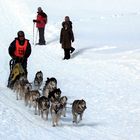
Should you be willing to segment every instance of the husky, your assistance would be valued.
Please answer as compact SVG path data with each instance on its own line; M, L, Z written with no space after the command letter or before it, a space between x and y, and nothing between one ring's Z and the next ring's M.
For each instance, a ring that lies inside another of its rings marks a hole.
M53 91L53 90L57 88L57 80L53 77L51 78L47 78L47 80L43 88L43 95L47 97L48 97L49 93Z
M58 87L57 89L52 90L54 91L49 92L48 98L49 98L51 102L54 102L55 100L59 100L61 95L61 91Z
M35 76L34 81L34 85L35 89L37 89L38 90L41 86L43 82L43 75L42 71L38 71Z
M27 83L25 86L25 91L24 89L25 93L23 94L25 94L24 98L25 106L29 105L30 95L30 91L32 90L32 86L31 83Z
M72 111L73 119L73 123L77 123L75 124L79 123L82 119L83 114L85 110L87 107L86 108L86 104L85 100L81 99L83 100L74 100L74 102L72 104ZM79 121L77 121L78 115L80 116Z
M31 109L32 105L35 109L35 115L37 111L37 98L41 97L40 96L40 92L37 90L28 90L25 94L25 103L26 107L28 104Z
M52 121L52 125L53 127L58 126L58 123L60 119L62 113L61 114L61 110L62 112L60 103L58 100L55 100L55 101L51 103L50 111L51 113Z
M18 101L19 97L21 100L24 96L25 85L28 83L29 83L26 76L25 75L21 75L19 78L19 79L16 80L13 87L13 91L16 92L16 98Z
M68 98L66 96L62 96L60 99L60 103L62 112L61 116L62 114L65 118L66 116L66 107Z
M43 115L45 111L46 116L46 120L48 120L49 109L50 107L50 102L48 98L44 96L40 96L42 97L37 98L38 110L39 116L41 111L41 117L43 118L44 115Z

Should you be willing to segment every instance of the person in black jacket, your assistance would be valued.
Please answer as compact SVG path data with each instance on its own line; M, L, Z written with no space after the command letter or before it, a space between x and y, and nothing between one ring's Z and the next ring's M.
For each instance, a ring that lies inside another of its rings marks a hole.
M70 28L68 23L66 21L63 25L62 23L63 26L60 33L60 42L62 46L62 47L64 50L64 59L70 59L70 55L71 45L73 41L74 43L74 37L72 29Z
M29 40L25 39L25 35L23 31L19 31L17 34L18 37L14 39L14 41L10 44L9 49L9 54L12 58L14 61L14 63L21 63L22 66L24 70L26 75L27 75L27 60L31 53L31 46L29 42Z
M70 27L72 31L72 22L69 17L70 16L65 16L63 23L62 21L62 25L63 27L65 23L68 23L69 25L69 29ZM71 46L70 49L70 53L73 53L75 50L76 49Z

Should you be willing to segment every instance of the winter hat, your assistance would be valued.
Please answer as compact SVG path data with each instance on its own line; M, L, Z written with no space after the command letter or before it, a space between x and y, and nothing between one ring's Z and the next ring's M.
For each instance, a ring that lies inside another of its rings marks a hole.
M68 21L70 20L69 16L65 16L65 20Z
M42 8L40 7L38 7L38 11L42 11Z
M24 37L25 35L23 31L18 31L17 36L20 37Z

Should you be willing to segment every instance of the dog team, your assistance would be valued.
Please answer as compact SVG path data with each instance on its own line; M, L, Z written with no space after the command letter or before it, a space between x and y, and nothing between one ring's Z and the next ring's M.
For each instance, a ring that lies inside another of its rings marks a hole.
M13 90L16 94L16 99L19 100L19 99L22 100L23 99L25 103L25 106L33 107L35 110L34 114L37 115L41 115L41 118L47 120L48 120L48 117L50 111L52 122L52 126L57 126L59 125L59 121L62 116L65 117L66 117L66 110L67 102L68 98L65 96L61 96L61 92L60 88L57 88L57 82L56 78L52 77L47 79L44 85L43 84L43 75L42 71L38 71L35 76L33 83L30 83L25 75L20 75L20 77L19 79L15 81L14 85ZM72 104L72 111L73 119L73 123L79 123L82 119L83 114L86 108L86 103L83 99L81 100L74 100ZM42 85L43 89L41 91L41 87ZM79 115L79 119L78 121L78 117Z

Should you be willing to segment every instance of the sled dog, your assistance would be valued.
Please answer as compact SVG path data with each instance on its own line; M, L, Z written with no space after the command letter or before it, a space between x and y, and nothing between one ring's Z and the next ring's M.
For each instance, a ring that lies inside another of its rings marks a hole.
M49 92L48 98L49 98L51 102L55 102L53 101L60 99L61 94L61 90L58 88L56 89L52 90L54 91Z
M25 96L24 97L25 106L29 105L30 95L30 91L32 90L32 86L31 83L27 83L24 88L25 88L24 91Z
M41 112L41 117L44 118L44 111L46 115L46 120L48 120L49 109L50 107L50 102L48 98L44 96L40 96L42 97L37 98L38 110L38 112L39 116Z
M72 111L73 119L73 123L77 123L81 121L82 119L83 114L86 108L86 103L83 99L81 100L74 100L74 102L72 104ZM78 122L78 120L77 120L78 116L80 117Z
M26 76L25 75L21 75L19 78L19 79L16 80L13 87L13 91L16 92L16 98L18 101L19 97L21 100L24 96L25 85L28 83L29 83Z
M37 89L38 90L41 86L43 82L43 75L42 71L38 71L35 76L34 81L34 85L35 89Z
M61 109L60 102L57 100L55 100L55 101L51 103L50 112L51 112L52 122L52 126L56 126L57 125L58 127L58 123L60 119L61 115Z
M37 109L36 111L37 107L37 100L36 102L37 98L41 97L40 96L40 92L37 90L29 90L29 91L25 93L25 101L26 107L29 103L29 107L33 106L35 109L35 115L37 111Z
M60 103L61 109L62 111L61 112L62 114L60 115L64 115L62 116L66 117L66 107L68 98L66 96L62 96L60 99Z
M53 77L51 78L47 78L47 80L43 88L43 95L47 97L48 97L49 93L53 91L53 90L57 88L57 80Z

